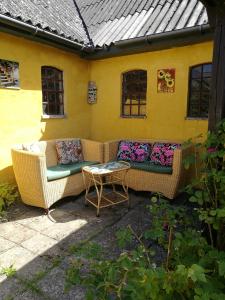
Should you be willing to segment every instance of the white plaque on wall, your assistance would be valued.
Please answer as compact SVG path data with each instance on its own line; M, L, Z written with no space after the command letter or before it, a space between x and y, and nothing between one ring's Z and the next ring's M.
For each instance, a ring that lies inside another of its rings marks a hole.
M96 83L93 81L89 81L88 86L88 102L89 104L93 104L97 102L97 90Z

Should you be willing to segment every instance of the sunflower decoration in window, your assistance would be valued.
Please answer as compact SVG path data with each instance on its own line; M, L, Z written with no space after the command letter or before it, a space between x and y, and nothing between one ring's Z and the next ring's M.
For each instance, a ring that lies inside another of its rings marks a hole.
M175 69L159 69L157 73L157 92L159 93L163 92L164 93L174 93L175 91Z

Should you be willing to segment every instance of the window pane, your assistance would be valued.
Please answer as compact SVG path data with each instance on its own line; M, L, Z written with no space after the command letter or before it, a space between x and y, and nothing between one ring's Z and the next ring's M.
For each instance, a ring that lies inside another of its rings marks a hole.
M199 80L193 79L191 82L191 90L194 91L200 91L201 87L201 80Z
M48 89L50 90L54 90L55 86L54 84L55 82L51 80L49 81L48 82Z
M190 98L189 115L191 117L198 117L199 113L200 101L200 93L192 93L191 97Z
M62 71L55 69L57 68L47 67L42 67L41 73L42 75L42 88L43 100L42 98L43 104L43 113L45 114L56 115L60 115L64 113L63 101L63 75Z
M145 111L141 112L140 105L142 103L146 103L147 80L147 72L143 70L134 70L123 74L122 91L122 114L126 116L135 116L142 115L146 112ZM130 104L131 106L132 107L128 106L126 108L126 104Z
M137 106L132 106L132 115L139 115L138 112L138 106L136 105Z
M130 114L130 106L126 105L124 107L124 111L123 112L125 116L129 116Z
M189 92L189 99L188 116L191 117L196 117L207 118L208 116L208 112L209 102L211 91L211 80L212 64L204 64L192 68L190 73Z
M202 81L202 90L206 92L210 93L211 89L211 78L204 78Z
M144 116L146 115L146 106L145 105L141 105L140 108L140 114Z
M43 80L42 81L42 89L47 89L47 81Z
M61 105L63 105L63 95L64 94L60 93L58 95L58 103Z
M129 97L125 97L127 98L124 98L123 103L125 104L129 104L130 102L130 101Z
M206 77L211 77L212 69L212 64L206 64L204 65L203 66L203 76Z
M208 93L202 93L201 103L201 107L200 109L201 113L201 117L208 117L208 110L209 106L210 96Z
M57 81L55 84L56 90L62 91L63 89L63 82L61 81Z
M198 66L193 68L192 67L191 76L193 78L201 78L202 68L202 66Z

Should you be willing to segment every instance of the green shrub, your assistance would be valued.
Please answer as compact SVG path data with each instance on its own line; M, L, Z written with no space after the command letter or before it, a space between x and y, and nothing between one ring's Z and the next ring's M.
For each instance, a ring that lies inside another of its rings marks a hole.
M186 189L190 196L190 201L196 204L199 218L206 226L211 245L221 250L225 250L225 159L224 161L225 153L225 120L223 120L217 127L214 133L208 133L206 141L202 143L195 144L195 154L185 160L185 164L187 168L193 163L197 165L194 161L198 160L201 167L196 169L196 178ZM187 144L191 144L190 140ZM201 153L198 156L197 153Z
M0 216L3 216L10 205L12 205L18 198L19 200L19 193L17 187L14 185L13 185L6 183L1 183L0 186Z

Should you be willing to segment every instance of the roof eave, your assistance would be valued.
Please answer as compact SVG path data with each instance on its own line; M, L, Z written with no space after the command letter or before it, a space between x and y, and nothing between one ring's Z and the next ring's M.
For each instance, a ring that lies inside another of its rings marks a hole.
M0 31L29 39L35 41L39 42L65 50L79 54L83 51L84 52L90 52L90 48L84 44L74 41L51 32L45 30L38 27L7 16L0 14Z
M87 59L94 60L120 56L140 53L160 50L177 47L209 41L213 40L213 32L208 24L204 24L206 25L202 25L183 29L145 36L131 39L124 40L112 43L110 46L106 46L96 50L91 53L87 55L85 53L81 56Z

